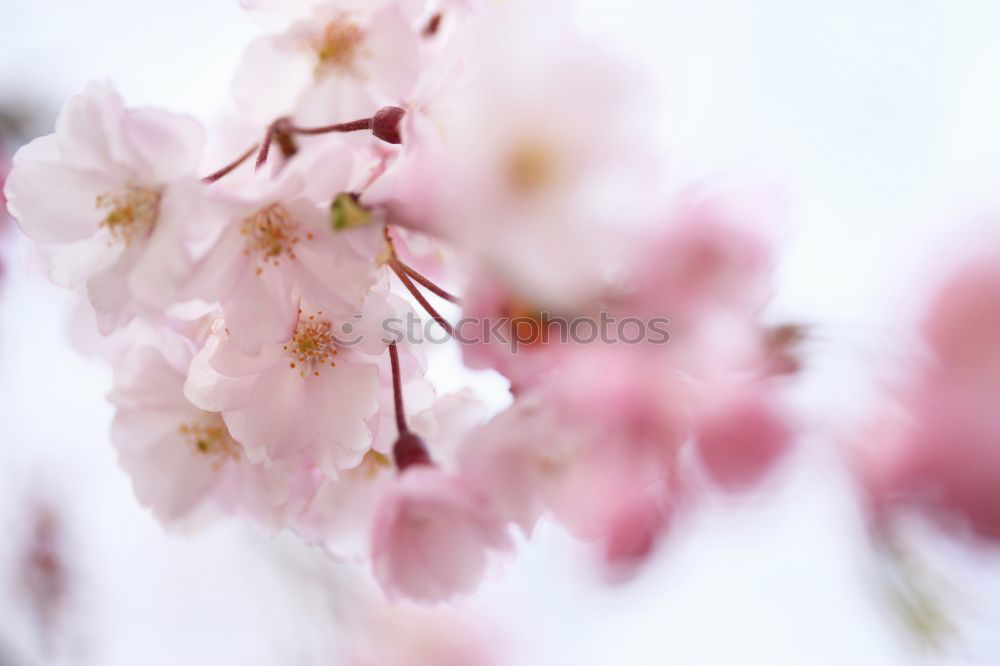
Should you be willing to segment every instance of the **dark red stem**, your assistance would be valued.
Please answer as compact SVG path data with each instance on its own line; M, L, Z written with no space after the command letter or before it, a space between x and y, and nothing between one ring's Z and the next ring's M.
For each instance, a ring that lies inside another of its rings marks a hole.
M246 161L259 148L259 144L254 144L236 159L232 162L209 175L204 177L202 181L206 183L213 183L227 175Z
M449 322L442 316L434 308L412 282L400 263L396 258L392 258L388 261L390 266L400 280L410 293L430 316L450 335L453 335L453 329Z
M303 128L295 126L289 126L285 129L291 133L307 135L315 135L338 132L350 132L367 130L371 130L373 126L373 118L366 118L358 120L313 128Z
M397 344L394 342L389 344L389 351L393 385L395 412L396 423L399 434L402 435L409 431L405 415L402 391L402 385L398 354Z
M456 304L461 303L459 298L440 287L428 278L403 262L396 259L399 265L409 277L443 299Z
M276 123L272 123L268 127L263 140L260 146L260 150L255 163L255 170L259 170L266 162L269 154L271 144L272 144L276 130Z

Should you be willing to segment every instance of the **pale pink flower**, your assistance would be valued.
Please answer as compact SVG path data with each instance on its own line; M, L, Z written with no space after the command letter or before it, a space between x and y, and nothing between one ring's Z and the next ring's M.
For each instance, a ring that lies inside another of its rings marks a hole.
M275 461L304 454L330 475L358 464L374 442L370 424L379 407L380 375L379 357L387 344L380 331L382 321L395 313L384 297L372 292L360 309L333 311L316 309L303 302L284 340L264 344L257 355L247 355L231 340L232 324L219 318L208 341L195 358L186 387L186 396L204 409L220 411L230 431L242 443L251 461Z
M309 14L292 23L279 34L263 36L251 43L236 74L234 93L245 109L260 123L267 123L279 117L292 116L298 124L322 125L368 117L383 106L397 103L409 93L416 79L419 63L418 34L408 19L405 3L394 2L368 3L363 7L347 3L313 2Z
M298 513L290 518L288 525L307 542L321 545L329 554L342 561L367 562L371 554L371 530L373 518L379 502L393 480L396 470L390 457L371 448L364 456L359 464L349 469L339 471L335 479L325 475L307 505Z
M57 120L55 133L34 140L17 152L5 189L9 209L27 236L39 242L51 265L53 279L68 287L84 284L104 333L125 323L137 313L157 313L177 298L178 290L189 273L192 259L187 244L203 235L206 226L211 227L201 185L195 174L204 140L202 127L193 119L150 108L126 109L119 95L104 84L92 83L78 96L69 101Z
M745 490L759 483L791 445L792 430L787 418L779 410L768 386L759 383L717 398L699 415L695 430L695 450L712 480L726 490Z
M403 472L382 498L373 527L373 565L375 576L390 598L405 598L422 602L442 601L473 592L481 582L491 551L508 551L512 546L506 524L480 496L459 477L450 476L430 466L416 465Z
M332 229L328 202L348 188L352 164L350 148L334 138L316 150L299 156L273 179L258 177L237 191L216 189L217 206L229 221L199 263L190 281L190 295L221 304L232 342L251 355L263 344L286 340L297 323L297 303L291 296L302 297L320 309L343 311L357 309L380 275L376 260L384 245L381 225L375 224L338 233Z
M371 450L367 452L359 465L339 472L336 478L329 478L324 481L307 507L290 521L290 526L306 539L323 545L327 551L339 558L364 561L371 556L371 530L375 512L382 495L392 483L397 471L391 456L392 447L397 438L390 385L388 403L380 395L379 424L371 425L374 439ZM451 467L458 441L480 417L483 406L466 391L444 396L425 406L432 395L421 396L421 389L429 392L426 382L405 367L414 363L407 360L407 347L403 345L400 349L401 364L404 368L403 387L410 426L426 441L436 463Z
M280 528L289 514L298 510L315 490L318 480L300 460L288 460L280 464L252 464L228 429L220 413L200 409L185 399L183 390L188 365L194 352L193 343L178 336L167 336L158 346L143 344L131 351L116 369L115 386L109 397L117 410L112 426L112 439L122 465L131 478L136 495L163 523L188 525L221 515L241 515L267 530Z

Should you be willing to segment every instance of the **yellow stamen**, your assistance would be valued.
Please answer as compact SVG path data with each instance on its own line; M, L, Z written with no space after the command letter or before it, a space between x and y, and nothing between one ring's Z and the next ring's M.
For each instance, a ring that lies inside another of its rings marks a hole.
M219 467L228 460L240 460L240 446L231 436L220 414L206 413L205 418L199 422L183 423L179 426L179 432L187 444L196 455L214 458L213 466Z
M290 369L297 369L302 377L309 375L318 376L321 366L328 365L333 368L337 364L332 360L337 354L336 341L332 331L332 325L328 320L316 318L323 313L319 312L306 318L301 317L296 330L288 344L283 347L290 355L293 360L289 364Z
M273 204L256 212L243 220L240 232L246 237L246 253L256 253L264 265L270 263L275 266L279 265L281 256L295 259L294 246L300 241L299 232L300 226L280 204ZM262 268L258 267L257 274L261 274Z
M127 246L136 238L147 235L155 224L158 216L161 194L159 190L128 184L122 193L110 193L99 195L96 199L96 209L109 211L98 226L108 229L113 242L119 242Z
M321 34L311 40L310 45L317 58L316 75L321 75L331 70L342 73L352 70L356 61L364 35L361 29L345 17L341 16L327 24Z

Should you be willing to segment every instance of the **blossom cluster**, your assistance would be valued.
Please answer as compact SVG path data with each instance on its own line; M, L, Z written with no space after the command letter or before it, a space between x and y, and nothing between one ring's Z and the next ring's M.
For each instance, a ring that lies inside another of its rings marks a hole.
M250 43L233 80L241 121L257 135L251 146L216 140L234 161L218 165L200 121L162 109L129 107L108 83L93 83L64 107L53 131L18 151L5 187L10 212L46 260L53 280L86 296L102 334L115 338L112 441L142 503L167 525L192 525L236 515L269 532L287 529L339 556L366 563L389 596L431 603L473 592L491 566L547 519L595 546L610 569L626 573L652 552L680 512L710 487L734 493L756 488L793 444L800 426L785 397L788 379L800 370L801 326L768 324L760 314L771 293L778 207L768 196L665 186L663 160L652 139L657 116L634 72L577 32L564 2L449 0L246 0L247 9L272 31ZM908 397L925 419L892 435L900 455L866 468L878 507L890 507L905 484L931 484L984 534L1000 535L995 499L997 422L987 403L996 404L999 264L987 262L959 277L928 319L927 336L940 358ZM384 336L384 321L412 317L417 306L448 334L453 327L434 305L456 303L468 320L505 320L518 345L488 339L456 342L468 368L494 370L510 381L511 404L489 418L470 392L439 395L425 376L427 363L419 345ZM560 336L565 321L604 316L669 321L669 340L621 344ZM966 434L962 458L944 444L959 428ZM978 456L993 473L969 476L968 458ZM949 327L973 316L983 325Z

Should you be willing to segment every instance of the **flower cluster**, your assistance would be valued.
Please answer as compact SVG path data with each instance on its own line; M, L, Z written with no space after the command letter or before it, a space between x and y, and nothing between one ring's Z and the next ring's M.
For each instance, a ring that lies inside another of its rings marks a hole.
M431 602L473 591L492 562L545 517L597 546L617 572L643 561L683 508L708 484L733 492L755 487L790 446L796 429L782 397L783 378L795 371L799 328L763 325L758 315L770 292L774 207L767 201L699 189L666 196L651 135L655 119L631 72L576 32L564 3L395 0L251 1L247 8L277 30L251 43L235 76L234 95L246 122L259 130L256 144L233 146L230 165L207 164L204 127L194 119L155 108L129 108L109 85L95 82L66 104L52 132L18 151L6 187L10 211L47 260L53 280L86 294L102 333L127 342L115 355L113 442L140 501L165 523L185 525L224 515L237 515L266 530L290 529L336 553L367 561L389 596ZM461 344L467 366L496 370L510 381L512 403L486 422L470 394L435 395L420 347L385 335L383 323L418 306L448 332L451 326L433 300L456 302L467 317L508 319L518 347L479 340ZM558 336L559 321L602 313L625 319L669 318L669 344L588 343Z

